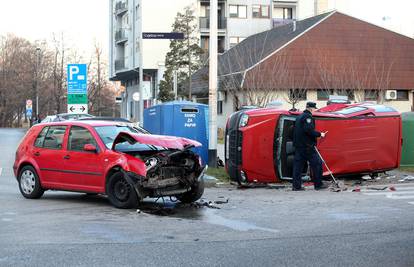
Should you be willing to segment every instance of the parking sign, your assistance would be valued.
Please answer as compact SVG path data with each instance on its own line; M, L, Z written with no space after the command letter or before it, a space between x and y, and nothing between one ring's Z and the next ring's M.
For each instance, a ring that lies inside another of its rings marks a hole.
M68 113L88 113L87 83L87 69L86 64L67 64L67 93Z
M67 66L67 70L68 94L87 94L87 69L86 64L68 64Z

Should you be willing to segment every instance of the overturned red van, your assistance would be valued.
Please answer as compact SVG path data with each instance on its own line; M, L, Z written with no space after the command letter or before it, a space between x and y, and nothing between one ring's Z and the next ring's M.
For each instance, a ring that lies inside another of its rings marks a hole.
M391 107L367 103L359 103L357 104L334 104L317 110L313 115L316 121L316 130L321 131L328 131L327 136L318 141L318 149L334 175L339 176L361 175L366 174L372 175L399 167L402 141L401 114ZM296 118L302 112L292 112L284 110L267 108L240 111L232 114L227 121L225 144L225 160L227 172L232 180L241 184L254 182L265 183L279 182L281 180L290 180L292 176L294 155L293 138L294 125ZM324 166L324 176L329 175Z

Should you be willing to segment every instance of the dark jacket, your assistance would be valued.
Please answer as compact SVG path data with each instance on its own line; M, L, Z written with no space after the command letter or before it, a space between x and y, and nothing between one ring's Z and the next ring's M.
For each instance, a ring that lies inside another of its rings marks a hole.
M297 117L295 124L293 140L293 143L296 148L307 148L314 147L317 141L317 137L321 137L321 133L315 130L315 121L310 111L305 110L301 115Z

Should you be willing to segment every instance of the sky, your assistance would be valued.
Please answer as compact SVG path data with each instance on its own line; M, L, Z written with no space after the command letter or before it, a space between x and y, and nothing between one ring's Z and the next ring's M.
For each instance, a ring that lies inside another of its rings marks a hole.
M53 33L59 33L64 32L68 45L77 47L80 53L86 55L91 53L95 39L107 51L108 44L109 0L0 0L0 35L11 33L28 39L32 41L40 39L50 40ZM414 38L414 0L330 0L338 10L364 20L393 30ZM173 18L170 8L165 7L174 3L181 5L189 0L144 0L144 6L146 1L165 3L155 14L158 19L169 17Z
M59 34L63 32L65 37L70 45L78 48L82 54L88 54L92 51L95 40L106 48L108 47L109 4L107 0L0 0L0 8L1 12L0 21L0 35L4 35L8 33L12 33L18 36L26 38L32 41L40 39L50 40L53 33Z

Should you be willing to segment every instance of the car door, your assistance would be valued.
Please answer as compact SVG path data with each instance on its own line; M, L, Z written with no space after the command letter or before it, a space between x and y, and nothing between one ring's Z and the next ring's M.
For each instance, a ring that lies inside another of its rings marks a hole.
M68 188L81 191L86 191L99 192L103 190L104 181L104 177L103 151L99 148L97 143L91 132L87 128L80 126L72 125L69 130L67 141L66 152L63 158L64 160L64 169L62 175L62 180ZM85 151L83 147L87 144L93 144L97 149L95 152Z
M67 126L63 125L58 126L45 126L41 131L37 137L31 152L34 160L38 166L40 171L39 175L43 186L47 187L54 188L59 185L61 176L61 171L63 167L63 161L62 159L65 152L62 147L64 142Z

